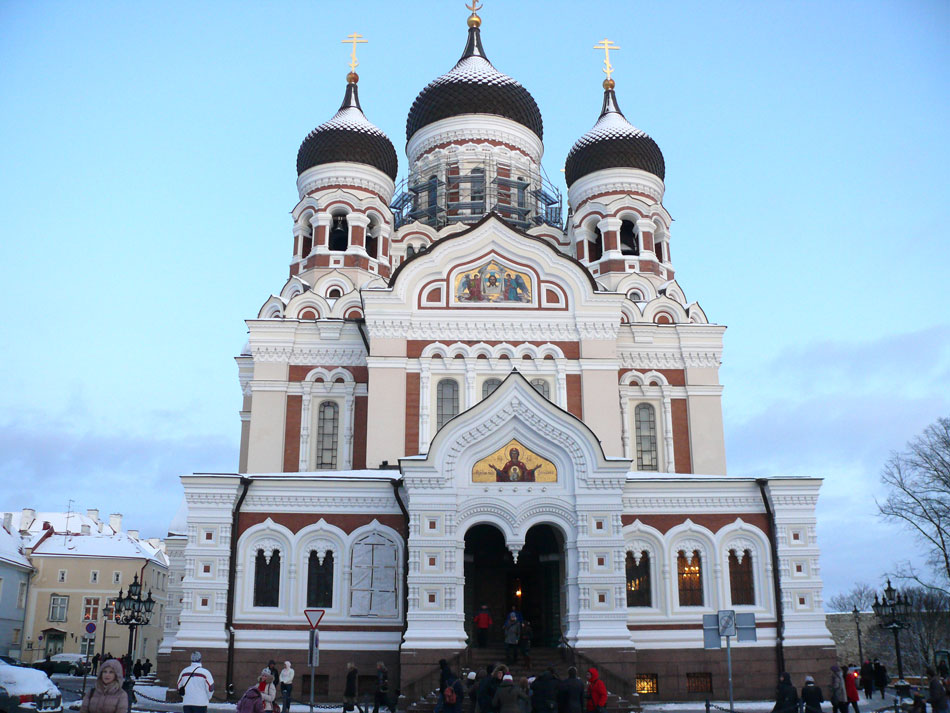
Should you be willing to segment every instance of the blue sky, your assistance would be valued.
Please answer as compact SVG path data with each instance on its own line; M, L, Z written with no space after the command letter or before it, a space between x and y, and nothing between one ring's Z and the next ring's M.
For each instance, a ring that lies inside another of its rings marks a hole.
M71 497L79 507L121 511L147 535L162 534L181 496L177 475L195 470L233 471L237 463L240 397L233 360L245 340L244 323L285 280L291 251L296 151L306 133L334 113L342 97L348 52L339 40L357 30L371 41L360 48L361 97L367 116L394 140L404 173L405 117L421 87L452 66L464 45L466 12L460 2L313 2L296 3L0 3L0 259L5 316L0 334L0 508L63 509ZM700 301L710 320L728 325L722 376L729 469L732 474L806 474L826 477L818 514L827 595L878 576L916 547L908 536L873 517L882 461L930 422L950 412L950 333L947 242L950 217L950 4L943 2L489 2L481 12L488 58L531 90L545 117L546 172L558 183L569 146L595 122L600 105L601 57L591 46L606 35L622 47L613 60L620 104L629 120L655 137L665 154L674 265L688 299Z

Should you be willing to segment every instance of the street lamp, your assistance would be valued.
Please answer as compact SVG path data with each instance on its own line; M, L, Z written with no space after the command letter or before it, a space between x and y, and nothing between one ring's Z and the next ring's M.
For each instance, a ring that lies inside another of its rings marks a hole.
M155 603L150 591L145 599L141 598L142 587L136 574L128 589L128 593L124 596L121 588L115 604L114 622L129 627L128 659L131 664L133 653L134 634L136 627L148 625Z
M880 601L876 593L872 608L880 623L881 628L890 629L894 636L898 673L898 681L895 688L900 697L905 697L909 695L910 685L904 680L899 638L899 631L907 626L904 619L910 611L910 607L905 596L903 599L898 591L894 590L888 578L886 588L883 593L883 597Z
M859 652L859 663L863 665L864 660L860 624L860 613L856 605L855 605L852 612L856 627Z

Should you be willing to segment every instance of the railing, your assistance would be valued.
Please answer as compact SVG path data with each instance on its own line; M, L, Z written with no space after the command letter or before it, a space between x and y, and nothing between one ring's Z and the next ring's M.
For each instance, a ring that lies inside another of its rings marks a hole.
M571 662L573 666L578 667L596 668L608 691L613 693L625 699L630 700L636 695L636 689L635 682L631 682L624 676L616 672L584 653L577 651L568 641L562 634L558 645L565 647L569 652ZM579 671L579 675L585 672Z
M397 708L401 698L405 699L406 707L423 698L431 692L439 688L441 673L441 667L437 663L435 667L407 682L400 680L400 689L397 693ZM468 648L446 659L451 670L459 675L463 660L468 658Z

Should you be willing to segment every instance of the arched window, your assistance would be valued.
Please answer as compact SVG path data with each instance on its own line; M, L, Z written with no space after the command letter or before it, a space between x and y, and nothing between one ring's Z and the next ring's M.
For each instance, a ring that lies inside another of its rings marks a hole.
M650 556L645 550L640 553L639 564L631 551L626 552L626 573L627 607L652 607L652 599L650 573Z
M495 378L491 378L483 382L482 391L482 399L486 398L498 388L502 383L500 379Z
M416 254L416 250L412 244L409 244L406 249L406 259L408 259L412 257Z
M255 607L279 607L280 560L280 550L273 550L268 558L263 549L258 549L256 554L254 576L254 594L253 599Z
M314 467L318 470L323 469L334 470L337 465L338 435L339 419L339 407L334 401L325 401L320 404L318 415L318 424L316 444L316 463Z
M546 399L550 400L550 387L548 383L545 379L537 378L530 381L531 386Z
M638 290L632 290L627 294L627 298L635 302L639 302L644 301L643 294Z
M637 458L637 464L638 470L647 471L658 471L657 437L655 411L651 404L638 404L635 410L635 427Z
M338 287L331 287L327 292L327 298L334 299L342 297L342 290Z
M747 549L738 553L734 549L729 551L729 574L732 605L755 605L753 570L753 560L751 551Z
M334 558L332 551L326 551L322 563L316 551L311 551L309 555L308 566L307 591L307 607L328 608L332 607Z
M679 603L680 607L691 606L703 606L702 565L701 556L698 550L694 550L689 556L682 550L678 552L677 563L677 573L679 596Z
M437 430L442 428L445 424L459 413L459 399L458 386L457 382L451 379L444 379L438 382L437 389Z
M655 253L657 257L659 262L664 262L664 244L661 242L655 242Z
M620 245L621 253L625 255L639 255L639 244L634 223L629 220L623 220L619 231Z
M603 238L600 229L595 227L593 231L593 236L588 245L588 262L594 262L600 260L603 255Z
M345 215L334 215L330 229L328 244L329 251L337 251L341 252L346 250L348 246L349 234L348 220Z
M300 256L304 258L310 254L313 244L313 229L308 225L304 225L301 237L302 243Z
M365 241L365 248L370 258L378 259L379 239L381 228L379 221L375 216L370 216L370 223L366 226Z
M362 538L354 544L352 557L350 614L354 616L395 615L397 611L396 602L397 548L393 541L377 533L373 533Z

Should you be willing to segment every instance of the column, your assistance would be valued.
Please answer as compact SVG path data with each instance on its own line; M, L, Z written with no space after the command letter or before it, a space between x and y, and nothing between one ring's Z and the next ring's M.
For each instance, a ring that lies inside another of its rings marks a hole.
M311 426L311 418L310 414L311 410L313 382L307 382L302 383L303 391L301 403L301 416L298 472L306 472L310 470L309 463L310 446L309 445Z
M661 389L663 397L662 406L665 457L666 467L666 472L675 472L675 465L673 431L671 410L671 387L664 385Z
M365 231L370 222L368 217L359 213L351 213L347 215L347 220L350 233L348 247L346 252L353 253L368 257L368 254L365 249Z
M631 458L631 448L629 428L629 395L622 389L620 397L621 432L622 450L624 458Z
M421 360L420 382L419 427L419 453L426 453L428 449L428 445L430 441L430 412L429 408L430 402L430 366L428 360Z
M622 259L619 242L619 232L622 222L621 218L611 217L607 217L598 222L597 226L600 231L603 238L604 253L602 257L613 259Z
M312 217L310 221L312 228L314 239L314 243L313 252L324 253L328 252L328 235L330 226L332 222L332 216L328 213L319 213Z
M656 225L653 220L646 218L641 218L636 221L636 227L641 239L640 254L641 259L652 260L656 260L653 234L656 229Z
M556 375L556 403L562 409L567 410L566 370L561 360L557 360L556 365L557 372Z
M476 380L475 367L476 359L472 357L465 357L465 385L466 387L464 403L460 404L460 413L470 408L478 402L476 391Z
M349 382L344 384L345 393L343 414L344 422L344 442L343 465L344 469L351 469L353 461L353 448L355 413L355 382Z

